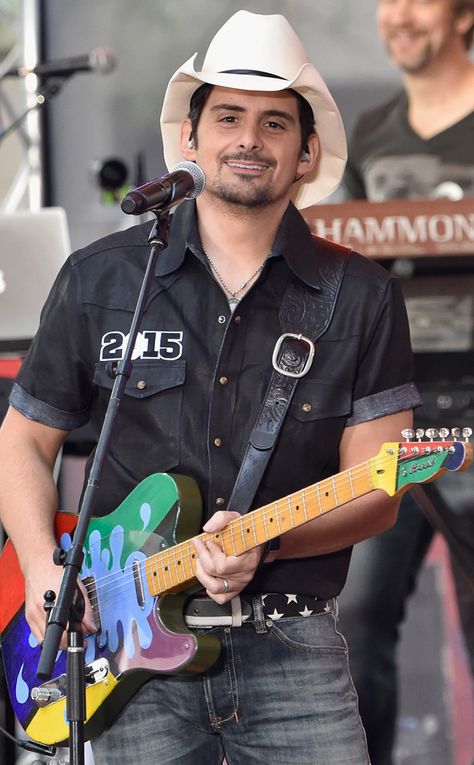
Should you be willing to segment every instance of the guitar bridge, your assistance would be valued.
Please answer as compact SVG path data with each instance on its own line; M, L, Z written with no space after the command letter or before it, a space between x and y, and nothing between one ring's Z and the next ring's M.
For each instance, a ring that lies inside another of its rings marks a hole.
M40 686L32 688L31 693L31 698L39 708L45 707L61 699L66 697L67 689L67 675L64 673L59 676L51 680ZM105 681L109 673L109 662L103 657L85 665L84 670L84 677L85 681L88 686L92 685Z
M104 658L100 658L85 666L84 670L85 674L85 680L88 685L93 685L106 680L106 678L109 673L109 662Z

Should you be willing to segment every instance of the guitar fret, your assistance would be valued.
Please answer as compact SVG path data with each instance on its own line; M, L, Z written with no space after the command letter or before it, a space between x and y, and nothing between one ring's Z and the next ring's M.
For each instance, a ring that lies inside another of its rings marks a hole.
M303 512L304 512L305 520L308 520L308 516L306 502L306 494L304 490L302 492Z
M288 506L289 512L290 524L292 528L294 527L294 523L292 507L291 498L292 497L288 496Z
M339 505L336 488L335 478L333 475L332 479L333 489L334 494L334 498L336 505Z
M254 521L253 516L247 513L242 520L242 531L244 550L252 549L258 543L256 539ZM253 532L253 544L250 540L250 536Z
M331 481L327 479L323 483L323 489L324 489L322 497L322 508L321 512L324 513L333 508L333 505L330 498L330 493L332 490Z
M353 477L352 473L352 469L349 469L347 472L350 488L352 496L352 498L355 498L356 496L354 490Z
M319 484L316 484L316 489L317 501L319 508L319 514L321 515L323 511L322 507L320 491L320 487Z
M162 580L162 575L163 573L157 565L156 570L157 577L161 591L162 590L166 587L165 586L164 577Z
M230 541L233 555L236 556L237 554L235 543L235 537L231 529L229 536Z
M167 584L166 578L167 580L167 573L169 570L168 566L166 565L165 565L167 561L167 557L165 554L163 562L163 573L164 587L165 590L168 585Z
M182 566L182 562L181 557L176 559L176 556L174 562L175 577L179 582L184 581L185 581L185 577L183 580L182 578L183 574L184 574Z
M263 519L265 532L265 536L267 540L271 538L271 534L269 534L268 530L268 526L267 515L265 509L263 511Z
M259 545L257 537L255 523L255 519L253 515L250 519L254 538L255 545Z
M280 512L278 505L278 503L275 503L276 516L278 529L279 534L281 534Z
M189 578L191 578L188 574L186 567L190 566L189 551L189 543L186 550L183 546L183 550L182 559L183 572L185 576L185 580Z
M196 551L193 543L191 541L189 544L189 556L192 575L193 576L195 575L196 569Z
M244 524L243 520L241 521L240 522L240 528L242 539L242 541L244 552L247 548L245 533Z
M171 548L168 558L168 569L170 577L170 583L172 587L176 584L177 572L176 565L176 561L174 560L175 556L173 552L173 548Z

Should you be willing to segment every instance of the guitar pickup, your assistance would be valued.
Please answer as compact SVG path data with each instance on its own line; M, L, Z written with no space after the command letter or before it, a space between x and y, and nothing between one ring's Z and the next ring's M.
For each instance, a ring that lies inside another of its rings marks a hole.
M101 623L97 592L95 578L92 576L86 576L82 581L82 583L86 588L91 605L93 614L94 621L100 633L101 627Z
M146 599L144 585L143 583L140 562L138 559L135 559L132 564L133 577L137 602L140 608L143 609L145 605Z

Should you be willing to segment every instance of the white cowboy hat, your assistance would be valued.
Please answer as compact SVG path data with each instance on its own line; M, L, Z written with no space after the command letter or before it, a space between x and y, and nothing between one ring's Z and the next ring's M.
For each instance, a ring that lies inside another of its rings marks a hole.
M180 147L182 121L187 117L191 95L203 82L235 89L265 91L269 92L292 88L305 98L313 110L320 143L320 154L316 168L295 186L294 201L298 208L305 208L318 202L335 190L341 181L347 157L346 139L340 113L320 74L310 62L301 41L286 19L280 15L260 15L241 10L234 14L217 33L210 44L201 71L195 71L194 64L197 53L184 63L171 78L166 91L161 114L161 126L165 160L169 171L183 159Z

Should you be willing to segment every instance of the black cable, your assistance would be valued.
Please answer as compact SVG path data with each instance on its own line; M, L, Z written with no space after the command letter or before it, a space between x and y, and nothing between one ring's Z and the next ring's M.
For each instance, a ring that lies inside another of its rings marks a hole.
M15 743L19 747L35 753L52 757L56 754L56 747L41 744L34 742L16 738L1 726L0 727L0 732L4 734L9 739Z

